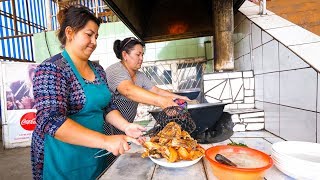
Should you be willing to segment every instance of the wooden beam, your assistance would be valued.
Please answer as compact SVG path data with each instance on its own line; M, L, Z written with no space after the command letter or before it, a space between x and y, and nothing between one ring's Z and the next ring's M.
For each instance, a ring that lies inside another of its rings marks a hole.
M234 70L234 47L232 39L233 31L233 0L213 0L213 14L214 44L214 70L217 71Z
M12 5L13 13L13 17L14 27L15 35L18 35L17 18L16 13L15 0L12 0Z

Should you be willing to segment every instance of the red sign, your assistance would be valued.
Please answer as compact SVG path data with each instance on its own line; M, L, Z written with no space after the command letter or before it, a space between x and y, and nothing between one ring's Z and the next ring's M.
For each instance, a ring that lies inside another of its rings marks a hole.
M21 117L20 122L21 127L26 130L33 131L35 129L36 123L36 113L34 112L29 112L25 114Z

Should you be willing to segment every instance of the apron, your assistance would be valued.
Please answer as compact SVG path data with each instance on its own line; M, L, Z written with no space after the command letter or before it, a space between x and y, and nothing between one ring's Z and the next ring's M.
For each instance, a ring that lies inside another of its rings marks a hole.
M74 145L60 141L46 134L45 136L44 155L43 179L62 179L87 180L96 179L108 165L106 159L106 157L94 158L94 154L101 149L84 147L82 146ZM111 98L111 94L105 83L103 81L90 62L89 64L95 75L99 79L100 83L99 85L91 84L86 84L84 80L77 70L70 57L65 50L61 53L71 67L82 87L83 88L86 99L84 107L78 113L68 116L70 118L85 127L104 134L103 125L104 120L103 113L103 108L107 106Z

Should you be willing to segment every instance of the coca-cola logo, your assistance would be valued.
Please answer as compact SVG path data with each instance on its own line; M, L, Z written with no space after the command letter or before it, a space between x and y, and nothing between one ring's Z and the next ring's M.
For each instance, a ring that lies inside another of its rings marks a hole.
M33 131L35 129L36 123L36 113L34 112L30 112L25 114L21 117L20 122L20 124L22 128L29 131Z

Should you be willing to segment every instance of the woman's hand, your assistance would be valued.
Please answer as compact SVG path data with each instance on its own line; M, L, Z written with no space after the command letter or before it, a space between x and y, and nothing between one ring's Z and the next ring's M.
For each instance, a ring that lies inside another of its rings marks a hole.
M174 106L178 106L179 105L175 103L171 97L160 96L158 99L159 103L161 108L164 109L168 107Z
M138 138L138 137L142 136L142 131L146 131L146 128L140 125L133 123L129 123L125 128L124 130L125 134L134 138Z
M116 156L120 154L123 154L130 149L128 142L132 142L139 145L141 144L135 139L125 135L113 135L111 136L105 136L104 145L103 144L103 149L105 149L110 152L111 152Z
M187 101L192 101L186 96L175 95L174 98L179 99L181 99Z

